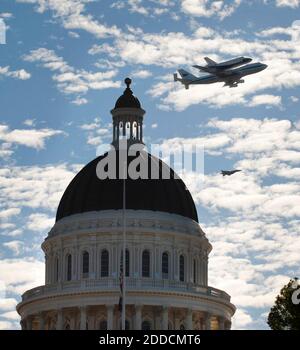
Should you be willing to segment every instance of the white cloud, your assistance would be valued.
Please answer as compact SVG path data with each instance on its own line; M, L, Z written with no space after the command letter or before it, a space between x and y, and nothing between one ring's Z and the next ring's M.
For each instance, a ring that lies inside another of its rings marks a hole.
M2 314L1 313L1 317L11 320L18 321L20 320L20 317L18 313L16 312L18 311L8 311L10 312L6 312Z
M103 38L109 36L117 36L121 33L119 29L115 26L110 27L106 25L101 23L95 19L89 14L85 14L85 4L90 2L93 0L66 0L62 1L58 0L17 0L17 2L22 3L34 4L37 12L42 13L46 11L52 11L54 19L58 19L66 30L83 30L90 33L98 38Z
M81 69L76 69L68 64L62 57L57 56L53 50L49 50L45 48L38 48L40 49L33 50L27 55L23 57L25 61L41 63L43 67L52 70L50 71L56 72L52 78L56 83L59 90L66 94L77 95L77 98L71 102L78 105L86 104L88 99L82 98L82 95L87 93L90 89L94 90L98 90L110 88L116 88L120 87L120 81L112 81L111 78L115 77L117 73L116 69L104 72L95 72L95 73Z
M150 71L146 70L142 69L144 70L138 70L131 73L131 75L133 78L137 78L144 79L149 77L153 75L152 74Z
M64 164L56 164L58 165L34 166L11 166L6 168L0 169L0 181L1 185L0 202L12 207L14 206L19 208L24 207L31 208L46 209L52 211L56 210L60 199L64 191L80 166L68 166Z
M8 208L10 209L1 210L0 213L0 219L2 220L6 220L13 216L14 216L18 215L21 211L20 208Z
M253 322L253 319L245 309L240 308L238 309L237 309L232 321L232 328L233 330L238 329L238 330L247 329L247 326Z
M15 308L17 304L17 300L13 298L0 298L0 311L7 311L11 310Z
M290 96L290 100L295 103L299 101L299 98L295 96Z
M27 290L44 284L44 262L42 262L33 258L25 258L21 259L2 259L0 266L0 281L4 281L6 288L6 293L13 294L19 297L22 294ZM0 317L8 319L0 322L0 329L16 329L20 328L18 322L13 322L19 319L16 314L15 309L17 302L15 298L2 296L0 299Z
M93 121L93 122L81 125L80 124L80 128L86 131L87 131L87 144L94 146L98 146L102 144L108 144L107 139L111 139L111 125L109 124L102 124L101 119L96 117Z
M71 31L69 31L68 34L71 38L75 38L76 39L80 38L80 35L78 33Z
M173 1L165 0L151 0L152 4L151 3L152 6L149 6L149 1L137 0L133 0L123 1L119 0L114 2L113 2L110 7L119 10L126 8L128 8L129 13L134 13L145 16L153 17L168 13L173 14L175 14L169 10L171 7L175 5ZM153 4L161 6L162 7L154 7L153 8ZM168 7L170 8L165 8Z
M27 220L27 228L33 231L38 231L43 232L49 230L54 224L54 218L42 213L36 213L29 215L29 216Z
M56 135L63 134L64 131L45 128L46 129L16 129L10 130L8 126L4 124L0 124L0 141L3 141L7 143L21 145L37 149L43 149L45 146L45 141L51 137Z
M249 106L268 105L277 106L281 106L281 96L279 96L264 94L266 95L257 95L253 96L249 104Z
M88 103L88 100L86 98L82 98L78 97L76 99L71 102L74 104L79 105L83 105Z
M24 120L23 124L27 126L31 126L34 127L35 125L35 119L28 119Z
M44 284L44 262L42 262L33 258L24 258L22 259L2 259L0 266L0 279L6 283L7 292L18 294L23 293L28 289Z
M203 0L181 0L182 11L192 16L202 17L206 17L217 16L221 18L219 19L224 19L226 17L231 15L241 3L241 0L235 0L227 1L219 0L221 1Z
M14 329L13 323L8 321L1 321L0 319L0 330L10 330Z
M22 251L24 246L24 242L15 240L15 241L4 242L3 245L5 247L11 250L14 254L14 255L19 256Z
M276 6L281 7L287 7L296 8L300 6L300 0L276 0Z
M13 14L8 12L4 12L6 13L0 13L0 17L2 18L9 19L13 17Z
M31 76L32 75L23 69L13 71L12 69L11 71L9 66L1 67L0 65L0 78L1 76L1 75L7 77L11 77L15 79L22 80L26 80L30 79Z

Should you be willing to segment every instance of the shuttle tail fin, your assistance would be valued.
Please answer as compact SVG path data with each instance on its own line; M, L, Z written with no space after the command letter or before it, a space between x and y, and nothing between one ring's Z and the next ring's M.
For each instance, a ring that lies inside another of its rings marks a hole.
M204 59L207 63L209 66L215 66L217 63L208 57L204 57Z

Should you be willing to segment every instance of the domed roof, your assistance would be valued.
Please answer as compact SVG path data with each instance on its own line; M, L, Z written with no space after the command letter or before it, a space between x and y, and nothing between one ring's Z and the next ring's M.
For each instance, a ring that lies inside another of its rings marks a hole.
M126 178L126 209L145 210L158 211L177 214L190 218L198 222L198 217L194 202L190 193L181 179L167 165L157 158L143 151L138 154L148 166L148 179L134 179ZM123 205L123 180L118 177L115 179L108 179L100 180L96 174L96 169L97 165L108 153L96 158L84 167L73 179L65 191L61 199L57 212L56 221L73 214L95 211L114 209L122 209ZM152 175L154 170L159 171L159 175L156 180L150 178L152 168ZM116 151L116 157L117 161L116 174L119 174L118 160L120 152ZM162 176L166 171L170 172L170 179L163 179ZM127 164L130 164L136 157L127 157Z
M123 95L121 95L118 99L115 104L115 109L120 108L141 108L141 105L137 97L134 96L132 91L130 88L131 80L130 78L126 78L125 81L125 85L126 83L127 87L124 91Z

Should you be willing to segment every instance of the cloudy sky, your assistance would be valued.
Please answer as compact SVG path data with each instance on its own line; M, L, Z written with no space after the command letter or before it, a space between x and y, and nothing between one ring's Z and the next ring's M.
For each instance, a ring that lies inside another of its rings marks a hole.
M183 176L196 201L200 223L213 245L209 268L209 284L229 292L238 310L233 322L234 329L265 329L267 313L281 287L290 277L299 276L300 256L299 226L300 206L300 111L300 0L243 0L221 1L199 0L0 0L0 16L7 26L6 44L0 45L0 82L1 86L0 139L0 329L20 328L15 306L26 289L43 284L44 266L40 245L53 224L57 206L64 189L77 171L95 157L97 148L111 140L110 111L124 88L123 79L129 75L133 80L133 89L146 112L144 133L148 144L159 143L174 149L180 143L203 144L205 148L205 177L187 171ZM244 55L268 64L268 68L259 74L247 77L246 82L235 89L223 88L221 83L208 86L194 86L187 90L172 81L172 74L180 67L188 69L194 64L203 64L203 57L208 56L218 61ZM220 177L220 169L238 167L244 171L231 177Z

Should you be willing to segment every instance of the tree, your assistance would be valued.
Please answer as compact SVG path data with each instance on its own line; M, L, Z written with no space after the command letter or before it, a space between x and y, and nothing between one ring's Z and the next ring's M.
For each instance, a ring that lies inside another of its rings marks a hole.
M289 283L282 288L279 295L276 298L275 304L271 309L268 318L267 322L272 330L300 330L300 304L298 302L300 295L300 286L297 278L289 280Z

